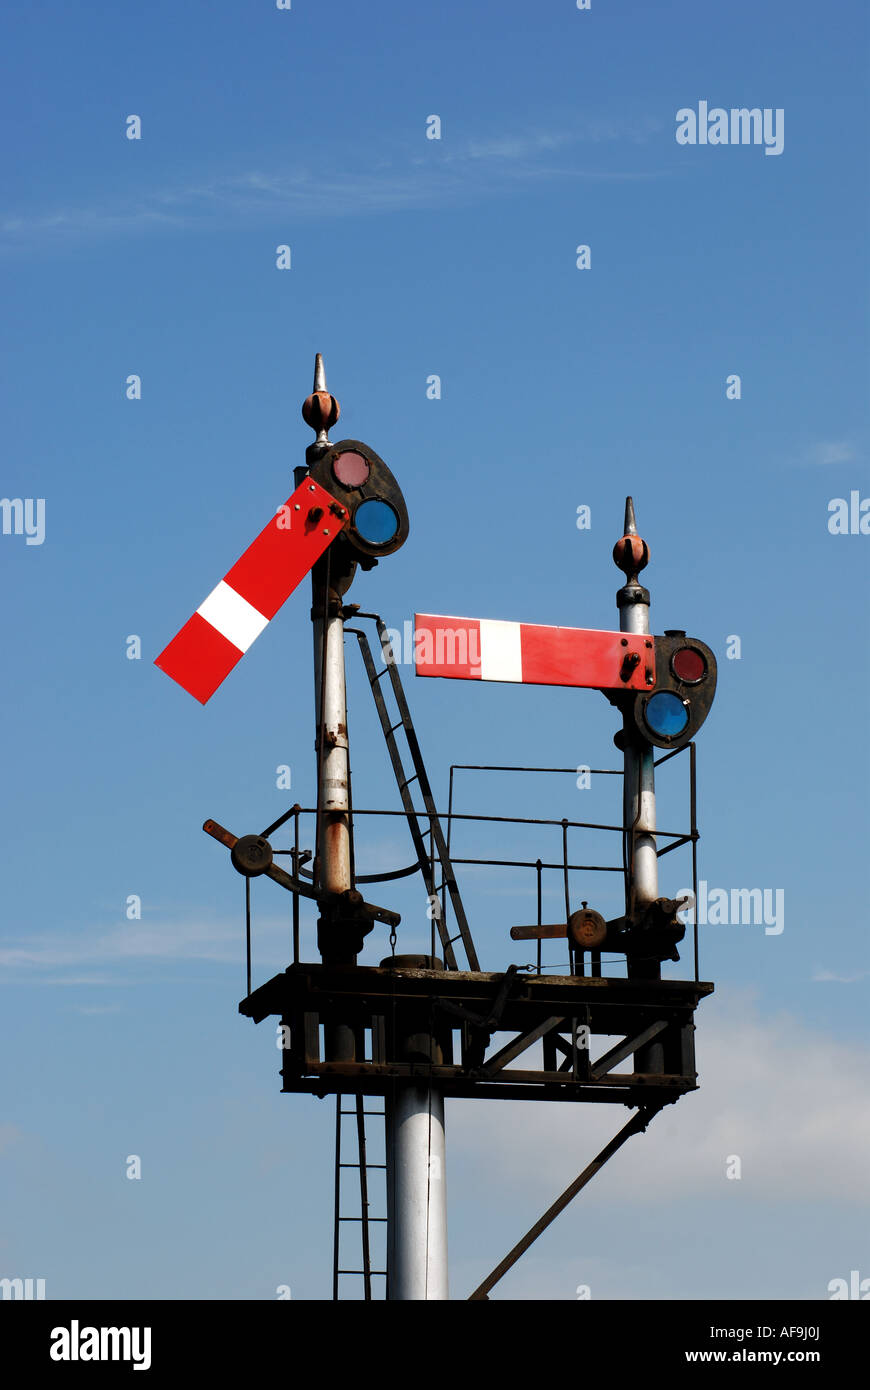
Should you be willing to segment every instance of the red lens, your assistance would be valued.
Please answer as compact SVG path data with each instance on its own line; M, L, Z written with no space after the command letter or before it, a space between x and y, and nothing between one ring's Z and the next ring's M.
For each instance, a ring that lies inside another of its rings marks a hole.
M337 456L333 462L332 469L335 478L344 486L348 488L361 487L369 478L370 466L367 460L361 455L355 452L346 452Z
M707 663L701 652L691 647L685 647L676 651L673 655L671 661L672 670L679 679L687 683L697 683L705 676L707 669Z

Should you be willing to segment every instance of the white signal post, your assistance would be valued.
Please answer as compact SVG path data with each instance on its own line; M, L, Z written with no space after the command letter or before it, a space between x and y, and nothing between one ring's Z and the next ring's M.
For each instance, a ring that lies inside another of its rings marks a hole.
M443 1300L448 1299L444 1105L443 1094L431 1086L400 1085L385 1100L385 1124L387 1179L387 1298L395 1301ZM354 887L352 871L350 785L343 619L341 613L341 594L349 582L344 571L337 578L328 553L312 572L312 608L319 779L318 783L317 880L319 887L339 893ZM318 433L306 456L309 467L330 447L328 430L341 413L337 400L328 393L322 356L316 356L313 392L302 407L305 420ZM329 1061L355 1061L357 1041L350 1026L336 1025L324 1041ZM440 1061L435 1041L427 1031L404 1040L404 1051L409 1060ZM319 949L335 963L354 964L355 958L340 942L334 955L330 942L321 936ZM404 958L404 964L425 967L433 964L427 957Z
M312 569L312 609L317 763L318 775L316 846L313 881L323 891L342 893L354 887L351 856L350 790L343 619L341 613L341 597L330 581L339 577L333 571L333 557L328 551ZM303 417L316 431L316 439L305 455L309 467L330 447L328 429L340 416L339 402L327 392L322 355L316 354L313 392L302 406ZM339 1062L355 1061L356 1041L352 1027L340 1024L328 1030L325 1046L327 1060ZM318 942L323 958L339 964L354 964L356 956L343 937L335 940L320 932Z
M629 872L626 884L626 918L658 899L658 870L655 833L656 819L654 748L647 743L639 745L632 740L626 718L623 736L624 770L623 795L623 823L628 840ZM614 562L626 573L626 585L616 593L621 632L649 635L649 591L638 581L638 575L648 562L650 550L638 534L632 497L626 499L623 536L614 548ZM663 1044L653 1041L635 1053L635 1070L647 1074L664 1073ZM629 975L650 979L662 977L659 961L640 961L629 965Z
M626 900L626 915L630 914L632 908L654 902L658 897L658 874L655 833L656 823L654 749L648 744L640 748L626 737L624 749L624 826L633 828L633 874L628 885L628 895L633 901ZM630 496L626 501L624 537L615 546L614 559L627 575L627 583L617 594L621 632L637 635L649 635L649 592L638 581L637 576L648 560L648 548L637 532L633 502Z
M317 832L319 847L319 886L328 891L343 892L352 888L349 765L343 619L340 596L328 583L329 562L315 570L312 588L315 680L315 702L319 752L319 794L320 822ZM338 418L339 405L327 392L322 354L316 354L313 394L321 411L320 427L313 449L319 453L329 446L328 425Z
M351 887L349 777L343 622L340 615L329 615L326 621L315 619L315 659L322 658L324 677L318 711L318 724L323 744L320 766L320 886L327 891L344 892Z
M443 1095L432 1087L402 1086L386 1107L388 1222L388 1300L448 1300L447 1232L444 1107Z

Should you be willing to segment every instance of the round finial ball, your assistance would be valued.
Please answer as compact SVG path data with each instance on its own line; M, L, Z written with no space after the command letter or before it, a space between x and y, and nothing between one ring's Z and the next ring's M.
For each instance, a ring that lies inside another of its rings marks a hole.
M327 392L323 391L316 391L305 400L302 407L302 414L306 423L317 432L331 428L337 421L340 415L340 405L336 398Z
M616 565L627 575L635 575L646 566L649 560L649 549L645 541L637 535L626 534L615 545L613 551L613 558Z

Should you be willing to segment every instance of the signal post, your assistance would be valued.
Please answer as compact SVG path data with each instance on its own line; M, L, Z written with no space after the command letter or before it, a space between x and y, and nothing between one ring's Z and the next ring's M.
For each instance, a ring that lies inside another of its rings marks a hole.
M385 1097L385 1132L388 1229L387 1254L387 1298L397 1300L436 1300L448 1298L444 1101L436 1087L406 1084ZM342 894L354 889L351 846L349 743L347 720L343 598L353 578L357 561L353 555L329 552L316 563L312 572L318 809L314 877L324 891ZM303 417L317 434L297 483L330 449L328 430L340 417L340 404L327 392L323 358L317 353L313 392L303 404ZM345 931L336 939L335 923L321 919L317 940L324 963L355 966L361 941ZM354 1062L357 1042L352 1026L338 1023L329 1030L324 1054L330 1062ZM434 1036L423 1030L403 1039L404 1060L428 1066L441 1059ZM339 481L358 485L367 481L366 459L352 450L338 456ZM407 957L403 963L424 968L436 965L427 957Z
M419 676L598 689L623 715L616 739L624 758L623 814L622 832L625 912L609 920L586 904L571 910L565 859L566 921L510 928L512 941L567 937L569 974L545 974L520 964L490 972L481 968L384 622L344 601L355 574L397 550L408 536L408 514L399 485L382 458L357 439L331 444L328 433L341 414L317 355L313 391L302 412L315 434L293 494L155 661L156 665L204 704L304 577L311 573L317 772L314 861L309 875L298 847L299 805L261 832L239 837L212 819L202 828L230 851L232 865L248 880L266 875L294 896L294 922L301 898L316 904L319 962L299 960L254 990L250 989L250 890L248 885L248 992L238 1009L255 1022L276 1016L282 1025L283 1091L337 1096L339 1144L343 1096L354 1098L360 1159L360 1177L361 1217L336 1219L362 1221L364 1269L341 1272L364 1275L366 1299L371 1296L364 1128L367 1098L383 1097L386 1131L387 1297L397 1301L448 1298L444 1097L608 1104L633 1107L632 1117L470 1297L484 1299L509 1267L631 1135L642 1132L660 1109L696 1087L693 1013L713 984L694 979L662 979L662 960L679 960L681 902L659 895L659 838L655 808L655 749L675 754L688 746L694 779L694 738L716 694L716 662L710 647L678 630L650 634L649 593L637 577L650 558L629 499L614 558L627 580L617 594L618 632L416 614L415 666ZM360 646L417 861L393 873L355 876L344 640L351 633ZM395 954L398 913L365 900L357 884L387 881L420 870L429 900L449 900L458 930L452 934L443 914L435 917L442 958ZM269 837L293 816L297 826L292 875L277 864ZM375 924L389 926L392 954L376 965L359 962ZM378 672L367 635L348 620L375 619L385 666ZM626 975L601 974L602 950L624 958ZM696 842L693 808L691 831L666 847ZM403 762L398 735L406 741L414 773ZM384 692L391 690L399 718L389 715ZM408 789L413 785L424 803L422 812ZM594 1059L591 1038L605 1039Z

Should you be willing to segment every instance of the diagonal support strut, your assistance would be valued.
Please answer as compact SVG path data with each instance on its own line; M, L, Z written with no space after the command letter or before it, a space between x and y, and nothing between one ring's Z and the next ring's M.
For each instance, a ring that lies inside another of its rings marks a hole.
M566 1189L469 1297L469 1301L486 1301L491 1290L539 1236L569 1204L579 1192L630 1137L645 1130L648 1124L662 1106L642 1106L626 1124Z

